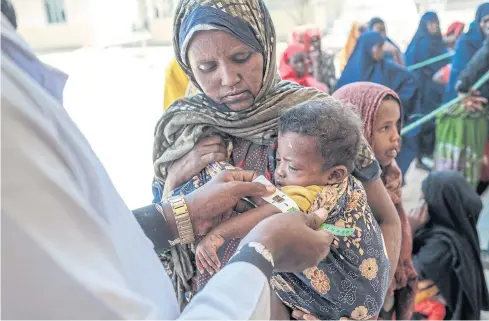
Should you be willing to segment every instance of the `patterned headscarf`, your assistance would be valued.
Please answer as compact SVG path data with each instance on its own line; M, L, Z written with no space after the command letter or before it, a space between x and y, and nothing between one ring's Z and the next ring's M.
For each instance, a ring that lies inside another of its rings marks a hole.
M396 303L395 313L398 320L411 319L417 285L417 275L412 262L412 234L411 229L402 205L402 173L395 160L388 166L383 168L382 179L387 190L398 212L401 222L402 233L401 240L401 248L399 261L391 288L395 297ZM368 142L372 145L373 141L374 124L376 116L382 102L388 95L392 96L401 104L398 95L392 90L382 85L366 82L356 82L345 86L334 93L333 97L338 99L345 103L350 103L357 107L364 123L364 135ZM402 106L400 113L402 116Z
M268 145L273 142L277 134L278 119L282 110L287 109L307 100L318 99L332 99L328 95L311 88L305 88L293 83L281 81L276 69L276 41L275 30L269 13L262 0L181 0L175 14L173 43L176 57L181 67L196 87L200 88L186 59L186 50L191 37L196 31L211 30L220 30L231 34L251 47L263 52L264 60L264 68L263 85L252 106L246 110L235 112L215 103L202 93L176 101L161 118L156 126L153 156L155 175L160 182L165 182L168 172L168 166L174 161L182 157L191 150L199 138L211 131L245 139L259 145ZM250 31L255 35L254 41L250 39Z
M364 124L364 136L372 147L373 141L374 122L379 108L382 102L388 95L392 96L400 103L398 95L392 90L382 85L368 82L356 82L343 87L334 93L333 97L338 99L345 103L349 103L355 106L360 113ZM400 170L395 161L392 164L383 169L382 177L391 198L395 204L399 204L401 201L402 175ZM402 116L402 108L400 113Z

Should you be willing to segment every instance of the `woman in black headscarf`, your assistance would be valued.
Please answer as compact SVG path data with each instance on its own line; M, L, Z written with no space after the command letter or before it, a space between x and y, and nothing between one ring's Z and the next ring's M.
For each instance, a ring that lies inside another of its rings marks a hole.
M427 177L421 186L426 204L417 215L411 215L411 221L414 233L413 252L413 263L418 274L421 286L429 283L421 281L431 281L434 285L430 290L437 289L432 293L447 306L445 319L480 320L480 311L489 309L489 297L480 257L480 247L476 226L479 215L482 209L482 202L472 187L461 174L454 172L436 172ZM434 299L426 296L426 289L421 289L416 299L418 306L425 299Z

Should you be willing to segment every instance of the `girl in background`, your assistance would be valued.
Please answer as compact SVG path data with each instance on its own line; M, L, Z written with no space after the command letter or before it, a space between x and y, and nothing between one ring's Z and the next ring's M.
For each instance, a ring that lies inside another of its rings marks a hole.
M414 304L414 299L417 286L417 275L412 262L412 237L411 228L402 205L402 174L395 160L401 145L400 135L402 110L399 97L395 92L385 86L367 82L357 82L345 86L334 93L333 97L345 103L353 104L358 110L364 123L364 135L374 151L376 157L382 168L382 180L397 210L401 223L402 230L400 255L394 279L391 284L385 303L380 315L384 319L406 320L411 318Z
M309 70L308 58L306 50L304 46L300 44L290 44L283 53L279 66L279 74L282 79L294 82L306 87L312 87L324 92L328 92L326 86L319 82L314 77L310 75Z

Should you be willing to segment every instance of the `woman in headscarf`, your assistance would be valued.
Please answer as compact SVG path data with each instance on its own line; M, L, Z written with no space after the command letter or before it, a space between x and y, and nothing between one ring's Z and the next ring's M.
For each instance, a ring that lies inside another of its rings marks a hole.
M444 44L440 29L438 15L434 12L426 12L421 19L418 28L405 53L407 65L413 65L447 53L448 51ZM430 64L414 71L417 77L417 81L421 92L421 108L420 112L425 115L430 113L441 104L443 100L444 86L433 81L433 75L449 62L449 58ZM435 145L435 125L434 121L423 125L420 132L417 136L417 156L418 166L426 170L431 170L432 166L428 165L423 162L424 158L431 158L433 154Z
M337 81L333 55L325 52L322 47L320 28L316 27L310 27L305 30L304 38L304 46L308 52L308 56L311 63L311 72L312 76L327 87L328 93L332 93L336 86L336 81Z
M396 208L401 221L402 232L400 257L387 299L380 316L384 319L406 320L411 318L414 304L414 299L417 286L417 275L412 262L412 237L411 228L402 205L402 174L395 160L400 147L400 134L402 109L400 100L397 94L385 86L368 82L357 82L345 86L334 93L333 97L345 103L351 104L357 108L362 118L364 125L364 134L382 168L382 179L389 194Z
M408 123L410 119L409 117L417 112L419 108L419 91L415 80L415 76L409 71L395 63L384 59L383 47L385 40L381 34L375 31L367 31L361 35L344 71L338 81L337 88L338 89L347 84L360 81L367 81L383 85L393 90L399 95L403 108L404 114L402 119L404 124ZM403 148L398 157L398 164L404 176L415 156L414 138L410 136L404 139ZM412 136L417 133L411 133Z
M309 68L307 51L303 45L297 43L289 45L283 53L279 66L279 73L281 78L288 81L295 82L305 87L312 87L324 92L327 92L327 87L315 79L309 72Z
M363 31L364 27L359 23L358 22L354 22L351 28L347 38L347 41L340 53L340 72L343 72L344 68L345 68L348 61L355 48L358 39Z
M186 75L179 65L176 59L172 57L172 59L167 67L165 74L164 101L164 110L167 110L173 102L185 96L190 82Z
M176 101L162 117L156 126L153 158L156 179L164 191L155 198L167 197L176 188L189 181L211 163L227 160L238 168L254 170L272 180L275 163L274 143L277 136L278 119L282 111L308 100L328 100L333 98L315 89L280 80L276 68L276 34L270 15L262 0L188 0L179 2L174 21L174 48L179 64L201 93ZM356 162L355 175L364 182L370 205L378 220L387 243L387 250L392 266L396 266L398 254L400 225L392 204L380 179L380 167L366 141ZM195 271L192 254L188 246L175 245L168 254L163 255L163 259L171 274L181 305L185 303L184 293L190 290ZM220 253L229 257L235 250L240 240L232 240L222 247Z
M385 23L381 18L375 17L370 20L368 24L368 30L372 31L376 31L380 33L386 40L383 47L385 55L384 59L391 60L404 67L404 59L402 53L400 49L387 35Z
M475 188L480 178L482 161L489 130L486 110L467 111L464 107L464 101L446 113L438 116L436 128L436 144L435 157L437 170L453 170L461 172ZM469 31L461 37L457 43L455 53L452 62L452 69L449 82L443 100L447 102L457 97L456 83L460 74L467 66L470 60L483 45L484 40L489 34L489 3L487 2L478 7L475 20L471 25ZM489 99L489 91L485 85L481 90L481 96Z
M482 203L479 197L467 182L461 174L454 172L436 172L427 177L421 186L425 202L419 211L411 213L409 217L414 232L413 253L413 263L420 279L419 286L420 290L416 298L415 311L418 311L418 318L425 318L433 312L424 302L430 302L432 307L445 305L445 319L452 320L480 320L480 311L489 309L489 297L481 261L479 240L476 226L482 207Z

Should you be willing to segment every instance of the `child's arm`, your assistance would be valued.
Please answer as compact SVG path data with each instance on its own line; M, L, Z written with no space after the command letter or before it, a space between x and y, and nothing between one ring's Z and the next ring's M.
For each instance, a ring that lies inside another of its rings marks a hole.
M233 217L228 220L223 222L213 229L209 234L217 234L224 238L224 239L241 238L245 237L257 224L266 218L272 215L277 214L282 212L278 208L273 205L269 204L264 205L253 209L239 215Z
M219 270L220 264L217 253L219 249L223 244L226 239L242 238L248 234L259 222L268 217L275 214L280 213L280 210L271 204L267 204L250 210L221 223L207 234L198 245L196 249L196 263L197 267L202 274L206 269L211 275Z

